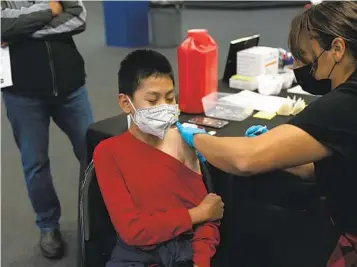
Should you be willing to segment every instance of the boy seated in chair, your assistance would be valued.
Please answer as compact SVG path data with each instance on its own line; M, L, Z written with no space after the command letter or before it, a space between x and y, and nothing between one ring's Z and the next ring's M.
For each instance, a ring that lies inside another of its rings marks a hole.
M132 121L127 132L101 142L95 149L93 159L100 189L113 224L118 234L118 242L106 267L145 267L152 266L175 267L181 266L210 267L211 258L215 254L220 238L217 220L223 217L223 203L220 197L214 194L208 194L203 181L199 163L195 151L188 147L181 138L175 127L179 113L175 99L173 69L167 59L160 53L150 50L137 50L129 54L122 62L119 71L119 94L118 101L122 110L129 115Z

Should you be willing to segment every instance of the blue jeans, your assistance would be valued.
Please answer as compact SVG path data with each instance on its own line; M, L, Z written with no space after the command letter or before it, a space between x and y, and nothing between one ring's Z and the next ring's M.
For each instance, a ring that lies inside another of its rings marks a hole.
M36 223L41 231L50 231L55 229L59 229L59 219L61 215L61 208L52 180L48 151L49 143L49 125L51 117L58 126L69 138L72 144L77 159L81 161L84 156L86 133L89 126L93 121L92 113L86 88L81 88L66 96L40 97L28 97L12 94L8 92L3 92L3 98L7 113L7 115L12 127L14 137L21 154L22 165L29 197L34 210L37 216Z

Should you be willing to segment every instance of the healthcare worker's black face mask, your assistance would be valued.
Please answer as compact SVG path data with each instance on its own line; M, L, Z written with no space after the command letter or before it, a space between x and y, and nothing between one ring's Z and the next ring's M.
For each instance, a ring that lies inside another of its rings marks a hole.
M302 67L294 69L294 73L298 84L302 87L303 90L311 94L316 95L324 95L332 91L332 83L330 78L329 78L331 74L337 63L338 62L335 63L326 79L322 79L318 80L314 78L313 73L314 70L316 72L318 66L318 60L320 57L325 51L325 49L316 59L313 63L308 64Z

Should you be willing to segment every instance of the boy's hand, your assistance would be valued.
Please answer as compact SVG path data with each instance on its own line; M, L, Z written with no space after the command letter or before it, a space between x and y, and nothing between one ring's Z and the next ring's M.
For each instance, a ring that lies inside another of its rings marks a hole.
M221 197L213 193L209 193L202 201L197 207L198 208L203 212L205 219L205 221L215 221L221 219L222 219L224 211L224 204Z

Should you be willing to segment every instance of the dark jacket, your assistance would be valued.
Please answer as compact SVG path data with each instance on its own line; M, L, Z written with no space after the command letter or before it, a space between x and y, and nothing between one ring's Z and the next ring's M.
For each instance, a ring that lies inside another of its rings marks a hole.
M192 238L192 234L186 233L174 239L156 246L152 249L148 250L144 250L136 247L126 245L118 235L118 240L112 254L111 259L106 265L106 267L149 267L153 266L158 267L193 267L192 257L194 257L190 240Z
M29 96L54 96L66 94L81 87L85 84L85 75L84 62L82 57L78 51L74 42L72 36L85 30L86 22L86 11L81 1L62 1L63 13L55 17L53 17L47 1L1 1L1 41L8 43L10 52L13 86L2 89L12 93Z

